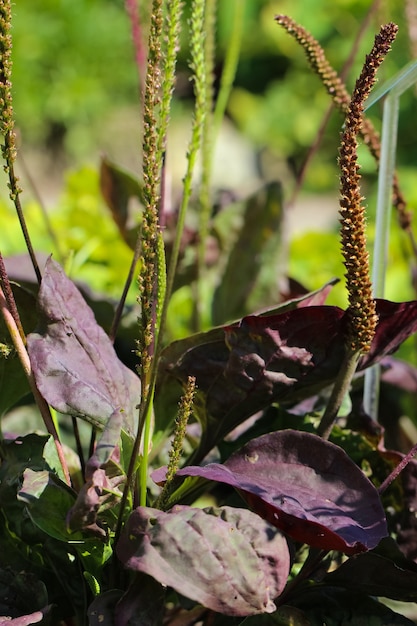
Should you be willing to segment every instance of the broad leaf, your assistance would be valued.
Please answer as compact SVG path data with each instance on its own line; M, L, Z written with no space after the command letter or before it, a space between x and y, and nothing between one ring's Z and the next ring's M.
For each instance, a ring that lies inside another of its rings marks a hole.
M372 342L370 351L361 359L360 368L363 369L379 361L385 356L394 352L406 339L417 331L417 301L413 301L400 303L396 303L386 300L378 299L377 304L378 323L375 336Z
M195 376L198 390L194 412L202 425L202 438L199 452L195 458L199 460L231 430L247 418L276 401L293 405L314 394L334 381L339 371L344 356L347 319L344 311L338 307L322 306L308 306L289 310L273 316L250 316L237 323L174 343L165 350L161 362L159 384L169 383L171 377L185 385L189 375ZM378 300L377 305L379 321L369 354L362 358L359 367L363 369L377 362L396 349L409 336L417 330L417 301L399 304Z
M117 547L117 553L124 565L130 569L150 575L160 583L171 587L183 595L198 602L215 611L230 615L248 615L275 611L274 600L283 590L289 573L290 559L286 540L277 529L247 510L224 507L217 509L211 508L202 510L184 506L176 506L168 513L149 508L139 507L129 517L125 530Z
M115 619L117 626L154 626L161 623L165 607L165 588L153 578L145 575L136 575L130 586L115 607Z
M75 493L66 484L61 481L52 473L45 470L41 471L34 471L28 468L24 472L23 479L23 484L18 493L18 499L27 505L32 521L43 531L48 535L62 541L68 541L72 538L66 526L65 519L67 512L74 502L75 498ZM73 539L82 539L82 536L73 536Z
M357 555L349 559L337 569L326 576L325 582L332 586L338 586L375 596L383 597L408 602L417 602L417 564L405 558L391 537L383 540L375 551Z
M123 594L122 590L113 589L98 595L91 604L88 609L88 619L89 626L115 626L114 615L114 610L116 604Z
M31 333L28 337L28 350L37 386L49 404L61 412L82 418L102 429L110 417L116 410L124 413L124 428L132 432L138 399L140 394L138 377L118 360L110 339L96 322L93 314L76 287L66 276L57 263L49 259L46 266L39 294L38 303L41 315L41 325L37 332Z
M201 444L201 456L211 448L211 443L220 440L237 425L260 409L253 403L255 407L253 411L250 403L238 404L234 410L235 395L230 381L227 381L228 389L227 394L232 394L229 400L230 410L227 414L219 414L217 423L217 410L211 415L206 407L207 399L211 399L211 394L222 395L225 384L223 373L231 353L226 343L225 333L230 327L219 327L172 343L163 353L160 363L155 404L156 417L155 432L162 433L170 427L177 413L178 400L181 395L181 384L185 384L185 371L189 369L198 375L200 392L198 392L198 416L203 426L203 437L207 437L207 442ZM320 305L324 303L331 289L338 280L334 279L318 290L288 301L260 315L260 319L268 319L295 309ZM217 394L217 385L222 386ZM238 322L231 327L239 327ZM160 388L163 393L158 393Z
M0 569L0 624L2 621L2 616L8 616L9 621L6 623L11 623L14 618L22 620L22 626L25 618L31 618L35 621L27 621L28 624L40 622L43 614L47 613L48 597L47 590L44 583L40 580L31 572L16 572L9 568L5 569Z
M363 593L323 586L312 586L299 593L291 600L291 604L302 610L308 620L310 626L404 626L413 626L414 622L403 616L393 611L388 607Z
M353 554L374 548L387 533L385 515L376 489L357 466L341 448L310 433L288 430L264 435L251 441L234 454L223 464L209 464L203 467L197 466L186 467L178 471L177 476L196 476L231 485L241 492L253 510L297 541L319 548Z
M61 481L52 473L45 471L34 471L26 468L22 487L18 493L18 500L25 503L31 520L46 535L60 541L72 544L79 555L87 571L96 577L101 577L103 565L112 554L111 548L102 542L91 539L87 539L81 533L71 532L66 523L66 518L70 509L74 504L76 495L66 484Z

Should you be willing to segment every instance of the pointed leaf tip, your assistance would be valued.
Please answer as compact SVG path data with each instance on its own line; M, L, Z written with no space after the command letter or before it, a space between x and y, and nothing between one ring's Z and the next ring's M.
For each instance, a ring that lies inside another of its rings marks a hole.
M376 489L363 473L341 448L310 433L288 430L264 435L251 441L233 455L223 464L210 464L204 467L192 466L184 468L178 472L177 476L199 476L231 485L241 492L253 510L295 540L322 549L340 551L350 555L374 548L387 533L385 514Z

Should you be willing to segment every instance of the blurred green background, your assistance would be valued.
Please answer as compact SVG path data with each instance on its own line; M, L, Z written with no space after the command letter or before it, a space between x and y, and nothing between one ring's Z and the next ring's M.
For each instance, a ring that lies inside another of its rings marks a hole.
M122 0L20 0L13 5L14 71L13 90L20 149L19 165L29 226L37 248L46 252L55 251L33 188L45 202L62 250L71 256L70 270L75 277L86 280L95 288L117 297L121 288L120 279L129 264L130 250L120 239L98 189L99 155L104 154L140 176L140 108L137 71L131 39L131 26ZM400 26L399 36L379 76L380 83L390 78L413 57L415 25L410 18L407 1L388 0L377 3L366 0L236 0L245 4L244 26L240 63L215 157L214 187L229 190L241 198L271 180L283 180L285 200L291 199L296 178L330 103L317 77L310 70L300 46L274 22L274 14L286 13L306 27L321 43L334 67L341 72L371 9L369 23L358 43L346 80L351 89L380 23L392 20ZM343 276L337 236L338 185L337 153L342 117L334 110L319 149L310 162L301 193L288 213L291 243L290 273L309 288L316 288L335 275ZM175 196L184 172L192 99L185 24L178 66L178 79L168 149L168 165ZM400 181L411 210L417 205L415 178L417 134L415 89L402 96L398 145ZM387 297L394 299L412 299L409 240L393 225ZM25 247L7 197L6 181L0 188L2 230L0 242L4 255L17 253ZM234 1L218 0L219 15L216 77L220 74L234 19ZM369 209L369 231L372 238L376 175L375 164L365 150L361 150L363 189ZM378 128L381 122L381 108L378 104L369 113ZM151 2L139 0L139 14L145 17ZM344 303L343 287L334 296L336 303Z

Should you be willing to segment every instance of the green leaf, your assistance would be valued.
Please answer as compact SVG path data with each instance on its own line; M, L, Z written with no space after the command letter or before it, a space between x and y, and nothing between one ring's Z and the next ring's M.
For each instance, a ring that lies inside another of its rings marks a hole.
M101 579L103 565L113 553L110 546L91 538L87 538L80 532L71 532L66 521L68 514L76 499L76 494L62 481L57 478L53 473L46 471L34 471L26 468L22 487L18 493L18 500L25 503L31 520L35 525L48 536L71 545L76 550L88 572L94 576Z
M254 309L269 305L279 297L279 278L282 267L283 254L282 235L283 209L282 205L281 186L276 183L271 183L248 199L244 213L242 226L228 259L222 280L215 293L212 307L213 323L217 325L240 317Z
M50 536L62 541L73 541L82 540L82 536L77 534L71 535L67 529L66 518L68 511L75 501L75 494L66 484L61 481L53 474L45 470L41 471L34 471L29 468L24 471L23 478L24 476L23 484L18 493L18 500L22 501L27 505L30 516L36 526Z

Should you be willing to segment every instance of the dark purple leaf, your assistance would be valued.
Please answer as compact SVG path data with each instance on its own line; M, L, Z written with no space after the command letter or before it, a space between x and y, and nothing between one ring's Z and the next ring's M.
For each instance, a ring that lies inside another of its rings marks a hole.
M180 341L169 347L163 356L161 367L165 368L166 376L173 376L183 384L191 374L196 377L198 391L195 412L202 425L202 437L198 459L200 459L230 431L250 416L277 401L289 401L293 404L326 386L334 380L343 358L344 348L340 339L344 326L344 312L336 307L312 306L287 311L279 315L246 317L239 323L220 329L190 339L195 343L182 343L185 351L181 353Z
M377 300L377 312L379 319L376 330L376 334L372 342L370 351L363 357L360 364L360 368L363 369L379 361L385 356L394 352L406 339L417 331L417 301L413 301L401 303L396 303L385 300Z
M403 616L393 611L382 603L364 593L360 592L321 585L311 585L305 587L291 599L291 604L302 611L311 626L413 626L414 622Z
M100 169L100 184L101 192L111 212L113 218L125 242L133 249L136 241L138 228L129 228L129 204L132 198L136 198L142 205L144 204L143 191L143 184L131 174L117 166L106 158L102 158Z
M124 413L124 429L132 431L137 402L140 394L138 377L119 361L109 338L95 320L94 315L73 283L68 279L59 265L51 259L47 263L40 290L38 303L41 315L41 326L38 332L31 333L28 337L28 350L34 374L38 388L49 404L61 412L85 419L101 429L113 413L119 411Z
M264 435L251 441L233 455L223 464L210 464L203 467L197 466L186 467L178 472L177 476L197 476L231 485L240 491L254 511L282 530L295 540L319 548L353 554L374 548L387 533L385 515L376 489L357 466L341 448L310 433L287 430Z
M143 575L141 576L136 576L126 592L115 607L115 626L154 626L161 623L165 607L165 589L154 579L148 576Z
M41 622L49 612L51 608L48 604L48 593L44 582L37 577L34 573L25 571L13 571L9 565L8 567L0 568L0 623L9 624L13 623L19 626L23 626Z
M200 509L177 505L168 513L155 509L139 507L131 514L117 548L117 554L125 566L132 570L146 573L163 585L170 586L183 595L217 612L230 615L248 615L273 612L275 608L273 601L283 590L289 573L290 559L286 540L278 530L250 511L228 507Z
M378 548L378 553L374 551L357 555L349 559L337 569L326 576L324 582L332 586L340 586L344 588L359 591L368 595L388 598L406 602L417 602L417 565L412 561L408 561L400 551L391 537L383 540Z
M305 306L270 316L250 316L235 324L174 343L165 350L162 360L159 383L168 383L171 376L184 385L190 375L195 376L198 390L195 412L202 425L201 449L197 458L201 459L211 448L236 426L252 415L276 401L293 405L314 394L334 381L343 360L347 322L346 313L338 307L324 306ZM362 358L359 367L363 369L379 361L398 347L406 338L417 330L417 301L397 304L379 299L377 306L379 321L370 353Z
M115 606L123 594L122 590L113 589L112 590L102 593L95 597L88 609L88 622L89 626L115 626L115 620L114 616Z

